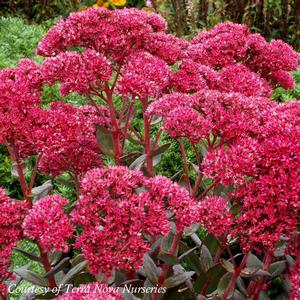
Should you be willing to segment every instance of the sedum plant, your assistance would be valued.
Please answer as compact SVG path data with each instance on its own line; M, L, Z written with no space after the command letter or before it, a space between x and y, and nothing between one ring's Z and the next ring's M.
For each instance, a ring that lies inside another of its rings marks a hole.
M24 199L11 199L0 189L0 280L1 298L6 300L20 281L25 280L42 289L30 294L24 294L22 299L233 299L299 299L299 237L298 232L300 196L300 107L297 101L279 104L270 98L277 85L290 90L295 85L289 72L298 68L300 57L290 46L279 40L268 42L260 35L251 33L245 25L222 23L211 30L199 33L193 40L187 41L166 33L166 23L161 16L136 9L110 10L93 8L70 15L53 26L38 45L37 53L45 58L39 66L27 58L16 67L0 70L0 142L5 145L13 162L12 176L18 177ZM161 142L163 132L179 142L184 168L171 178L156 174L156 168L170 144ZM78 106L55 100L46 109L41 102L43 87L59 83L62 97L74 92L86 99L86 105ZM71 201L51 192L52 181L62 175L67 183L76 187L77 200ZM42 274L34 273L28 265L14 269L10 268L10 257L13 250L42 265ZM21 240L29 240L37 245L39 256L17 247ZM52 179L40 186L35 185L38 171ZM30 180L25 175L28 158L35 161ZM195 160L187 160L186 145L194 152Z

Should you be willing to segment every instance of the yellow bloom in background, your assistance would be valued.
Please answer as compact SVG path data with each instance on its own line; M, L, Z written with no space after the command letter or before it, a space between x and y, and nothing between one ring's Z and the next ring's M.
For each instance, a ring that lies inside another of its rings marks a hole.
M126 4L126 0L109 0L109 1L112 5L119 6L125 6Z

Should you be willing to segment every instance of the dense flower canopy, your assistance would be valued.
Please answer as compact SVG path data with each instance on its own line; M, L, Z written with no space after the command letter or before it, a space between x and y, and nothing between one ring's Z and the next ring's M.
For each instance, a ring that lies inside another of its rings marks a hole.
M68 239L72 237L74 229L68 217L64 211L64 207L68 204L67 200L58 195L54 195L50 196L47 196L37 201L24 219L23 226L25 236L38 241L41 247L42 251L47 252L61 251L66 252L69 250Z
M41 158L39 167L44 173L56 176L67 171L79 177L85 173L89 169L102 166L102 161L100 157L100 150L98 146L95 134L96 129L95 124L102 126L109 126L108 112L105 107L99 106L98 110L101 114L97 113L94 107L87 105L79 107L75 107L62 102L53 102L50 109L44 110L39 112L40 128L35 132L36 142Z
M0 142L2 143L6 142L14 144L16 155L25 156L34 153L34 138L32 134L36 125L36 119L37 117L35 108L40 106L40 91L42 84L40 67L28 59L25 59L20 61L19 65L15 68L8 68L0 70Z
M13 249L18 241L23 237L22 228L21 226L24 218L28 210L26 203L9 198L5 193L4 189L0 188L0 212L1 216L0 221L0 280L0 294L6 294L7 290L6 286L2 282L12 274L7 270L10 265L10 258Z
M25 201L12 200L0 188L0 298L7 292L2 282L11 275L8 269L13 248L20 239L28 238L38 245L40 257L34 259L41 261L47 274L41 281L48 280L50 287L58 286L57 278L50 273L53 252L67 252L71 254L69 265L80 273L70 279L67 273L63 280L72 282L76 276L105 282L95 293L91 291L98 283L82 286L86 290L62 295L59 299L122 299L121 295L113 291L102 293L101 288L120 284L118 276L161 287L168 284L174 288L186 284L189 290L200 273L207 279L202 288L204 294L211 289L209 270L225 266L220 262L226 258L236 267L225 293L224 300L232 292L237 278L250 289L255 286L253 300L274 276L255 274L255 280L249 276L243 283L243 269L251 252L264 257L263 267L266 272L280 246L284 246L285 272L281 277L288 278L292 284L291 299L298 298L299 261L291 267L292 258L299 256L298 233L300 214L300 101L279 104L272 99L273 90L278 86L288 89L295 85L290 71L296 70L300 61L299 55L290 46L279 40L266 41L260 34L252 34L246 26L225 22L199 34L190 41L179 38L167 33L166 21L159 15L136 9L109 10L92 8L72 14L52 27L38 46L37 53L45 57L41 65L27 59L14 68L0 70L0 143L5 144L17 174ZM174 145L180 147L183 168L169 178L159 175L157 166L165 152ZM87 104L75 106L61 101L43 102L43 86L58 84L61 94L70 100L76 92ZM37 186L45 174L54 182L54 194L34 198L33 187L42 188ZM195 249L201 244L208 243L206 237L221 247L215 252L209 244L205 249L210 266L204 266ZM56 183L65 181L68 186L63 192L71 192L70 201L57 194ZM178 285L172 286L178 275L176 267L183 262L187 271ZM200 225L208 234L205 238L197 231ZM165 142L166 134L178 141ZM72 248L82 253L74 259ZM22 169L25 159L29 167L26 171ZM190 242L198 245L193 249L189 248Z
M149 251L150 244L144 235L149 235L154 238L168 233L169 229L167 210L174 214L173 218L180 231L184 226L188 226L197 221L197 202L193 201L185 189L171 182L168 178L158 177L149 180L144 177L141 172L129 170L125 167L111 167L106 169L95 169L88 172L82 180L82 195L79 199L72 214L74 223L83 227L83 233L77 239L76 246L83 249L83 253L88 260L92 274L96 274L100 271L109 276L114 268L121 270L136 270L142 265L143 254Z

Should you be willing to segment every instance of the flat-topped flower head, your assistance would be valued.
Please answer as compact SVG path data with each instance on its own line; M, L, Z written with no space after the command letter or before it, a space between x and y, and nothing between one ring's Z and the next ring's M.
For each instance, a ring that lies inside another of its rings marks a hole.
M112 74L112 68L108 60L101 54L94 50L88 49L81 53L78 53L74 51L66 52L60 54L54 57L46 58L41 67L43 78L45 83L51 85L58 81L61 83L60 90L62 95L66 95L72 92L76 92L79 94L83 94L89 91L90 87L98 87L102 88L104 83L108 82Z
M39 152L41 157L39 168L43 173L57 176L66 171L71 173L79 177L88 170L93 168L102 166L102 161L100 157L101 152L98 146L95 131L96 131L95 124L102 126L109 126L107 107L99 106L97 112L94 106L86 105L81 107L77 107L61 102L53 102L50 109L42 111L40 114L41 130L35 132ZM100 110L102 115L98 114Z
M34 203L33 207L25 218L23 223L24 235L29 238L38 242L44 252L52 252L59 251L68 252L69 248L68 239L73 237L74 228L64 209L68 202L67 200L58 195L51 195L43 198Z
M31 132L35 131L37 115L33 109L40 107L40 92L42 83L40 69L34 62L28 59L25 59L20 61L19 65L14 68L7 68L0 70L0 143L8 142L14 145L16 154L18 156L26 157L30 154L35 154L34 139Z
M23 239L22 227L22 223L26 214L28 210L27 203L20 201L11 199L5 192L3 188L0 188L0 212L1 216L0 221L0 282L0 294L5 295L7 292L7 288L2 282L12 275L8 269L11 263L10 261L10 257L14 248L19 240Z
M123 95L127 97L138 97L141 99L145 99L149 97L158 98L162 94L164 90L167 86L169 82L170 70L166 62L144 51L140 51L133 54L129 57L127 62L124 67L121 78L118 84L118 92Z

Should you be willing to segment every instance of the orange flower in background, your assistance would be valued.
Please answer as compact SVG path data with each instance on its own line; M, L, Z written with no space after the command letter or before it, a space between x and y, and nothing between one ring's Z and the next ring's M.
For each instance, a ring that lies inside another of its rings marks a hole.
M93 7L104 8L108 8L110 4L114 6L125 6L126 4L126 0L110 0L106 1L102 0L97 0L97 1L93 6Z

